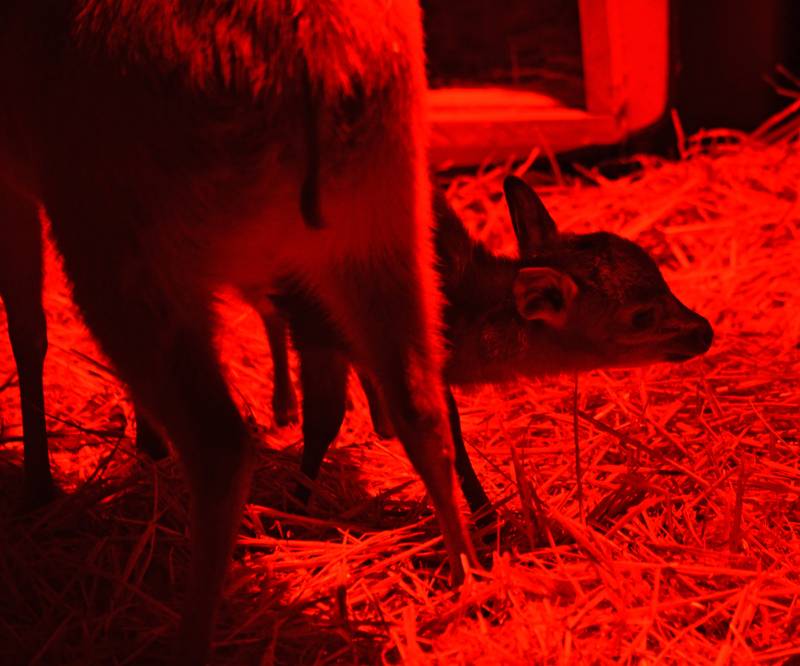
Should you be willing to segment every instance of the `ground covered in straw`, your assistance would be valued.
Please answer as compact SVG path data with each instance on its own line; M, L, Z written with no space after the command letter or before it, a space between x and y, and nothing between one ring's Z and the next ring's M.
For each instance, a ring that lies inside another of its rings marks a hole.
M363 395L354 381L347 421L325 464L309 516L294 516L285 497L295 477L301 443L299 428L275 429L270 411L271 362L259 319L229 295L223 296L221 346L235 395L262 432L264 441L218 624L215 663L619 663L770 663L800 652L800 244L800 148L795 117L788 114L751 137L722 132L692 138L677 163L642 157L634 174L611 182L591 169L575 180L529 175L564 231L608 229L641 242L656 257L677 296L711 320L717 337L707 356L682 365L589 373L575 377L552 378L457 393L468 450L502 518L500 549L481 548L490 573L478 572L458 592L448 588L444 552L428 503L397 441L381 441L372 433ZM44 511L20 516L21 450L16 375L0 317L0 663L81 664L164 663L176 620L188 556L185 488L173 461L154 464L136 456L130 402L77 318L52 250L48 251L46 297L50 342L45 381L53 464L66 495ZM451 181L448 196L475 235L499 252L513 252L513 237L500 193L504 169L493 168ZM576 490L575 421L581 461L582 504Z

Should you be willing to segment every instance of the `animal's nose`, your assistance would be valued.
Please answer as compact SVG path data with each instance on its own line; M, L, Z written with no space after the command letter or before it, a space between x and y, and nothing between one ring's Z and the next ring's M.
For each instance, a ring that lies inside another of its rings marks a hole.
M693 333L693 338L700 352L703 353L709 349L712 343L714 335L713 329L710 324L705 318L701 318L701 320L697 325Z

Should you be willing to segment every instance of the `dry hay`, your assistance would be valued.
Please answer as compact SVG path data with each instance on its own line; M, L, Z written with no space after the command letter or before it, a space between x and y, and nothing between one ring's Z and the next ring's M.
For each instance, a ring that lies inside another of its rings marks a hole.
M285 492L297 477L300 428L274 429L269 409L270 361L259 319L229 295L221 300L224 330L220 338L228 373L243 409L261 426L264 442L218 624L216 660L220 663L615 663L619 662L721 664L777 661L800 652L800 470L798 466L800 225L798 105L750 138L729 132L703 133L682 146L684 158L676 163L642 157L640 172L612 182L591 170L578 182L537 186L563 230L609 229L639 241L655 255L679 298L712 320L717 338L708 355L683 365L588 373L579 378L576 406L573 377L554 378L457 394L468 447L488 493L500 506L502 553L482 547L492 572L477 572L460 591L449 590L442 544L423 491L396 441L380 442L372 433L361 389L353 383L353 408L323 470L309 517L293 516ZM16 380L5 335L0 332L0 468L4 503L0 516L0 663L164 663L188 560L184 487L174 463L142 461L132 448L131 406L77 319L53 253L48 251L46 300L51 342L46 371L46 393L55 473L69 494L39 514L19 516L14 503L19 496L21 447ZM513 252L513 239L500 192L504 169L492 168L451 182L448 195L474 233L497 251ZM577 414L582 476L583 516L576 491L573 423Z

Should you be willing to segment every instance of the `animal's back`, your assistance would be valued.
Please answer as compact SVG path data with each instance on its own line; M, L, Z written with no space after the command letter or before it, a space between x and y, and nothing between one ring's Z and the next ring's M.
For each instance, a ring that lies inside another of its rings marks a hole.
M133 211L110 226L87 221L84 229L61 242L79 244L113 232L122 251L130 244L142 247L168 281L191 273L197 281L232 282L249 292L262 290L276 272L302 272L341 254L373 254L396 243L413 244L413 229L387 228L381 224L383 205L412 205L391 200L393 193L422 185L390 183L395 174L382 172L381 164L423 160L424 136L419 118L424 77L418 11L416 2L246 0L201 2L170 0L61 0L52 16L41 8L54 3L16 2L9 12L21 28L10 51L21 45L34 60L33 72L26 81L7 68L2 77L20 98L15 119L2 125L18 127L16 143L8 170L26 174L26 187L47 201L94 196L108 199L109 214L119 208ZM309 143L315 135L319 174L319 200L330 226L318 232L307 228L300 215L301 185L309 168ZM375 200L368 221L347 215L348 197L362 188Z
M302 63L307 63L312 84L334 97L351 93L354 83L372 91L393 82L398 74L405 73L405 54L416 52L421 41L417 3L408 1L362 0L239 0L233 3L225 0L79 0L74 3L75 37L82 46L116 58L125 64L138 63L165 77L174 77L198 90L217 91L221 88L255 96L286 92Z
M431 215L421 108L425 85L418 10L410 0L256 2L252 0L12 0L11 21L0 27L0 84L8 86L15 109L0 121L25 134L12 153L2 145L3 169L23 161L32 166L28 189L43 200L84 318L150 424L167 437L183 463L191 495L192 560L177 652L185 663L205 663L214 614L249 483L252 438L227 388L214 345L213 289L216 282L232 283L256 299L283 270L300 279L320 300L326 316L348 342L353 356L375 379L396 430L436 509L455 580L464 578L464 556L473 568L477 561L455 499L452 448L441 384L439 309L429 234ZM335 352L320 347L302 361L303 370L336 390L336 404L345 404L346 366ZM303 207L311 190L323 225L312 225ZM16 47L33 60L14 58Z

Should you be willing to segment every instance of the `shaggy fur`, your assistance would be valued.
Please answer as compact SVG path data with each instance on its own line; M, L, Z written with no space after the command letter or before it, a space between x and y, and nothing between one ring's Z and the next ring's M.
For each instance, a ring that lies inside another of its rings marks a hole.
M193 564L180 633L185 659L197 663L205 657L233 536L248 489L251 441L221 374L214 344L213 297L218 286L233 286L259 308L281 278L290 275L322 305L319 322L332 321L356 359L375 378L396 429L435 506L456 580L463 574L462 555L476 562L454 495L453 452L440 376L439 303L430 237L431 217L423 106L425 80L419 8L412 0L295 1L11 0L0 35L0 87L15 104L0 107L0 177L15 195L43 201L77 301L89 326L131 391L137 407L173 446L184 465L192 497ZM341 360L325 347L309 350L303 361L305 373L341 382Z
M103 56L110 55L123 64L137 64L164 81L173 78L200 91L218 92L222 88L258 97L267 94L283 94L297 76L300 63L307 63L312 86L328 99L353 96L358 90L373 91L392 85L397 78L409 74L405 54L415 52L421 39L416 7L408 2L394 3L387 0L361 0L357 2L338 2L331 0L215 0L204 2L185 0L83 0L78 2L74 32L79 43Z

